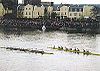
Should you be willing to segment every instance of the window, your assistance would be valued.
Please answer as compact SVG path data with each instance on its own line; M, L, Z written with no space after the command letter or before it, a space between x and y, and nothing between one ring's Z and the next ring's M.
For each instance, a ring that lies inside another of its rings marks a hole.
M31 10L31 8L28 9Z
M38 14L39 16L39 11Z
M27 8L26 9L27 11Z
M77 16L77 13L74 13L74 16Z
M77 12L77 9L75 9L75 12Z
M23 11L22 14L23 16Z
M69 8L71 12L72 12L72 8Z
M61 12L61 15L63 15L63 12Z
M27 18L27 16L24 17Z
M81 12L83 12L83 9L80 9Z
M66 11L65 14L66 16Z
M29 14L30 15L31 15L30 11Z
M81 13L79 13L79 16L81 16Z
M70 16L72 16L72 13L70 13Z
M81 9L77 9L77 12L81 11L79 10Z
M76 9L72 8L72 12L75 12L75 10Z
M26 14L27 16L27 11Z

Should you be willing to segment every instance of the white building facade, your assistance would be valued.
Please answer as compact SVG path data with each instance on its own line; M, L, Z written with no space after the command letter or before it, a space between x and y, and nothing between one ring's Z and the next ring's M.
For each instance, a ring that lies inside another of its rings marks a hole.
M86 5L82 6L74 5L76 6L72 5L74 6L68 6L64 5L60 6L57 6L57 8L52 7L54 6L49 6L46 8L42 5L43 6L35 6L37 5L34 6L29 4L25 6L24 5L24 10L23 8L21 12L23 17L21 18L39 18L44 16L45 8L46 10L47 8L47 12L50 16L51 14L51 13L55 12L57 15L58 16L62 19L63 18L67 18L65 17L70 18L79 18L83 16L86 17L91 17L92 9L95 7Z
M44 11L45 7L43 6L37 7L39 6L34 6L29 4L27 5L22 7L21 5L20 7L24 8L22 9L19 8L18 11L19 9L18 14L19 15L17 15L19 19L19 17L22 18L38 18L44 16ZM22 17L19 16L20 14L21 16Z

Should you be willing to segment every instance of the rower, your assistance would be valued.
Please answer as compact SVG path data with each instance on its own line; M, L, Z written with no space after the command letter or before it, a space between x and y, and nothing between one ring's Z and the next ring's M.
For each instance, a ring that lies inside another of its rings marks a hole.
M76 51L76 47L74 50L75 54L77 50Z
M68 48L65 47L65 51L68 51Z
M53 48L54 50L55 48L55 44Z
M79 54L79 50L80 51L77 47L77 54Z
M87 54L86 53L86 52L83 48L83 55Z
M87 50L86 53L88 56L90 52Z
M77 51L81 51L78 49L77 47Z
M36 47L34 52L35 52L36 55L38 52L37 48Z
M43 56L44 52L42 48L41 51L38 51L39 54L40 52Z
M72 50L72 48L68 49L71 50Z
M58 48L59 49L60 49L59 45Z
M61 50L63 50L63 47L61 45Z
M58 50L60 50L61 49L58 45Z
M44 51L41 51L42 56L44 53Z
M83 52L87 52L84 50L83 48Z

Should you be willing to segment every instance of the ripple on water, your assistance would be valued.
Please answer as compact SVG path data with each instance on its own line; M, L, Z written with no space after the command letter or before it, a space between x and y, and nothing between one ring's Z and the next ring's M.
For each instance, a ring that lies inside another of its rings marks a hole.
M59 31L51 32L46 32L44 33L37 31L33 32L25 32L21 35L16 36L18 35L12 34L7 35L2 33L0 33L0 46L18 47L23 48L33 48L42 49L49 52L53 52L55 54L53 55L44 55L28 53L13 51L9 51L2 49L0 49L0 71L81 71L100 71L100 67L99 69L100 63L100 57L96 56L85 56L81 54L68 53L60 51L58 51L47 48L49 46L61 46L65 47L65 46L69 48L78 48L82 50L82 49L86 49L91 51L100 53L100 47L99 49L100 43L99 45L100 39L100 35L92 36L93 35L79 34L68 34L65 32L57 32Z

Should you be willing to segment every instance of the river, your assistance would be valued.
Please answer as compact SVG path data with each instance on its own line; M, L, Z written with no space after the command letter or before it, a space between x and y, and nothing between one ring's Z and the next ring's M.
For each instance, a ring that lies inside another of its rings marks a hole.
M21 48L36 49L42 50L42 49L47 52L51 52L55 53L53 55L49 55L45 54L44 55L31 53L27 53L18 51L12 51L0 48L0 71L100 71L100 56L86 55L78 54L67 52L60 51L49 49L51 48L46 48L49 46L61 46L69 48L79 48L80 50L85 49L92 51L90 52L100 53L100 36L99 34L95 35L85 34L78 34L80 33L74 34L69 34L65 32L57 31L47 32L43 33L40 31L32 31L30 32L24 32L20 34L12 33L6 33L0 32L0 46L3 47L12 47Z

